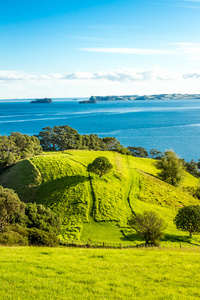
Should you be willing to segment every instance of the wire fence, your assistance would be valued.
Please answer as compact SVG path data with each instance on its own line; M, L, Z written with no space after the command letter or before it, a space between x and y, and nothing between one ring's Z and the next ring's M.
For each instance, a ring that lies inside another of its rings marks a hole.
M89 241L86 243L81 242L77 241L60 241L60 244L67 247L78 248L85 248L104 249L153 249L157 249L168 250L172 249L177 250L177 249L186 250L192 250L192 249L196 250L200 250L200 245L198 244L181 244L183 243L177 244L156 245L152 244L129 244L131 245L123 244L118 244L102 242L91 242Z

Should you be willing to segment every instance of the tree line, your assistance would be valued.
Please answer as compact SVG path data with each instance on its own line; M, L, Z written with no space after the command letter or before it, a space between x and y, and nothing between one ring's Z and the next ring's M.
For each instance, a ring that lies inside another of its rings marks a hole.
M78 131L65 124L64 126L45 127L35 136L31 136L13 131L9 136L0 136L0 170L15 163L21 159L41 154L43 150L46 151L63 151L71 149L102 151L115 151L124 155L131 155L135 157L149 158L157 160L156 167L161 170L159 175L161 179L175 186L179 184L184 175L184 170L197 177L200 177L200 159L197 163L193 160L187 163L184 159L180 159L172 150L168 150L163 153L156 149L151 149L148 154L146 149L142 147L136 147L130 146L126 148L114 137L108 137L100 138L97 134L83 135L79 134ZM188 191L198 197L200 194L200 190L190 190Z
M0 185L0 244L13 245L21 245L56 246L59 242L57 237L61 230L61 222L60 217L53 212L50 208L47 208L40 204L32 203L27 204L21 201L18 196L14 191L10 189L4 188Z

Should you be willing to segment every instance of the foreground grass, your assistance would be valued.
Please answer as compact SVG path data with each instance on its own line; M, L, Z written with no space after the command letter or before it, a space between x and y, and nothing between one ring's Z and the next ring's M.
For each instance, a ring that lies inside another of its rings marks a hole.
M200 274L198 270L200 266L200 250L187 251L141 250L130 249L126 250L84 249L54 248L12 247L12 248L0 247L0 299L199 299L200 293L199 283L200 279Z

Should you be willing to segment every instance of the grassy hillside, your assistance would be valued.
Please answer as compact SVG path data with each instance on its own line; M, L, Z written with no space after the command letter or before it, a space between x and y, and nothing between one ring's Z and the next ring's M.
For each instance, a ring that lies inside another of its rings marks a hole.
M114 152L86 151L71 150L63 152L49 153L29 159L24 160L20 162L1 175L0 180L0 185L14 189L22 200L26 202L34 201L50 207L61 216L63 225L62 230L63 237L69 239L78 239L84 241L88 239L95 241L107 241L128 243L130 239L137 243L141 243L141 238L132 231L127 228L127 221L132 211L137 213L146 210L152 210L156 212L165 219L168 224L166 235L170 241L177 241L181 238L184 239L185 233L181 233L177 231L173 223L173 219L176 213L177 209L184 205L199 204L199 201L191 196L180 188L176 188L162 181L157 178L158 171L156 168L153 160L124 156ZM101 178L94 174L88 174L86 166L99 156L106 156L114 166L113 170ZM197 186L199 183L198 179L186 173L182 186ZM198 243L198 237L194 237L193 242Z
M199 268L200 254L199 250L169 250L156 250L128 249L124 250L96 249L45 248L35 247L0 247L0 299L47 299L51 300L70 299L164 299L181 299L186 300L199 299L199 285L200 277Z

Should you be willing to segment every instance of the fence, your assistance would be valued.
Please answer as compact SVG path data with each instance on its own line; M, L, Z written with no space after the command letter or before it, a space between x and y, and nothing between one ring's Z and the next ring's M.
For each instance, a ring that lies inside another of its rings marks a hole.
M122 244L117 244L101 242L91 242L89 241L86 243L75 241L77 242L72 241L64 242L65 241L60 241L60 244L67 247L81 248L85 248L104 249L131 249L129 248L138 249L156 249L169 250L176 249L189 250L191 249L200 250L200 245L188 244L178 244L172 245L174 244L162 245L146 244L128 245Z

